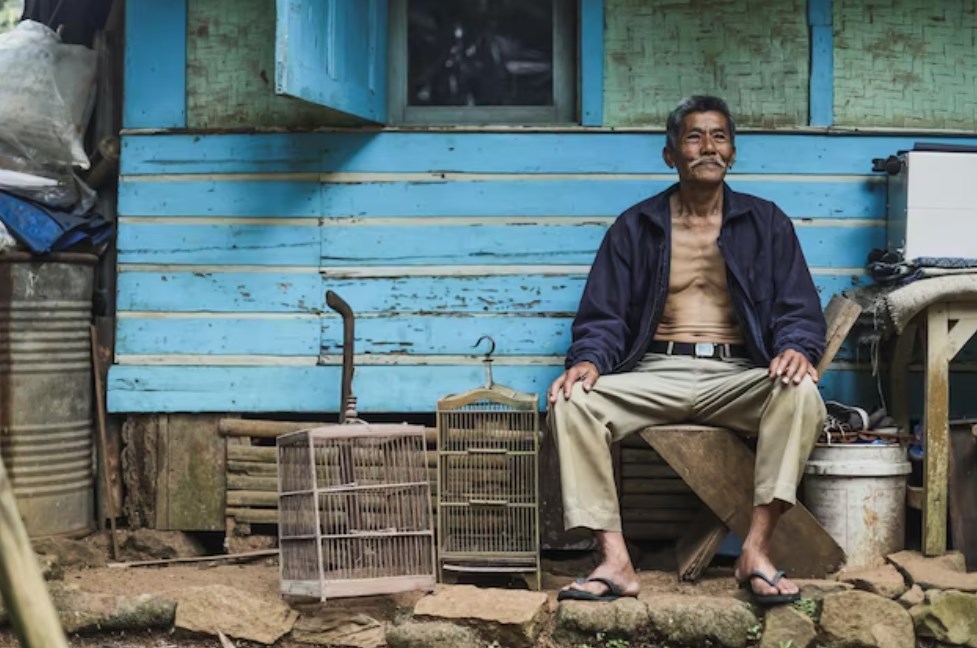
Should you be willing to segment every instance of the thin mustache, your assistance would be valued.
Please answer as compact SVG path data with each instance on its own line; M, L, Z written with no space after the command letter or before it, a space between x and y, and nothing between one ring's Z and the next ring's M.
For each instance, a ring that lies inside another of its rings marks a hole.
M724 168L727 166L724 160L720 158L716 157L709 157L707 158L701 158L692 163L691 167L693 168L699 166L703 164L716 164Z

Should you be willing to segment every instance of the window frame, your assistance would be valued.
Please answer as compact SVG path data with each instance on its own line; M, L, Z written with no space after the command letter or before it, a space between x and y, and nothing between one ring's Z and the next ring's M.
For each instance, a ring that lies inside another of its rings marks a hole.
M408 72L407 67L407 0L390 0L388 36L388 107L387 122L391 125L419 125L440 126L463 125L571 125L579 123L577 101L580 58L577 51L577 36L579 29L575 23L577 12L577 0L553 0L553 86L554 102L552 106L412 106L407 103Z

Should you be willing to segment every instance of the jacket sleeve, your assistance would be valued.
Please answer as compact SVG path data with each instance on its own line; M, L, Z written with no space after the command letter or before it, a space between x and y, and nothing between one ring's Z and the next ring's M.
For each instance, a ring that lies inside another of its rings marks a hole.
M826 325L820 303L820 299L791 220L775 206L773 248L775 257L774 264L774 295L772 325L772 335L774 355L778 355L788 349L794 349L803 353L812 364L816 365L822 357L825 345Z
M572 344L567 354L566 368L583 361L591 361L602 375L610 372L623 357L631 332L627 323L627 312L631 300L630 257L630 247L624 226L619 219L606 233L590 271L572 327Z

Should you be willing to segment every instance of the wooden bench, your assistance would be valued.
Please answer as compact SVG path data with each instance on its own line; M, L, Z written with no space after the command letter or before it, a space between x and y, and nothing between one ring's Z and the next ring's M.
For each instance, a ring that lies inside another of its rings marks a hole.
M647 428L639 434L681 477L706 506L692 522L677 544L679 577L685 580L695 580L709 564L730 528L741 540L747 536L752 513L755 454L738 433L725 428L695 425L666 425ZM846 559L843 550L805 507L799 503L783 515L772 537L771 559L777 566L793 576L822 578L840 568ZM824 312L828 325L825 353L817 368L819 375L823 375L861 311L855 303L839 296L834 296Z

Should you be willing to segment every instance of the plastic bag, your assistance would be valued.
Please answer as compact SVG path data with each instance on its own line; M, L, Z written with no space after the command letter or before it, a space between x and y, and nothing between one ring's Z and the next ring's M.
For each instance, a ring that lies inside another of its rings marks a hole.
M9 187L26 196L62 207L70 206L78 200L79 193L72 174L72 167L88 168L89 164L83 145L83 137L93 106L97 53L83 46L63 44L55 32L39 22L23 21L14 29L0 35L0 169L55 181L40 192L35 179L20 187Z

